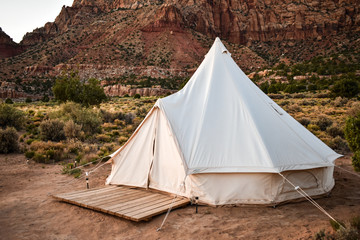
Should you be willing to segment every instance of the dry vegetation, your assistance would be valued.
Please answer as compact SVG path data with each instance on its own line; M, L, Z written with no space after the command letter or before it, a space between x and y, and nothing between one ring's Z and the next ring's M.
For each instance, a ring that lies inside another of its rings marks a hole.
M81 105L69 102L64 104L59 104L55 102L43 103L39 102L14 104L16 108L25 114L25 123L22 129L18 130L20 151L24 153L27 158L39 163L52 163L59 162L64 165L64 172L73 173L78 176L82 173L71 170L75 162L81 165L97 161L119 148L131 135L146 115L155 102L157 98L153 97L132 98L125 97L123 98L114 98L98 107L88 108L81 107ZM348 114L346 113L359 104L357 101L339 97L334 99L326 98L317 98L317 94L292 94L282 95L280 100L278 95L271 95L279 105L309 130L336 151L342 154L351 153L344 136L344 127Z
M23 128L18 131L20 148L27 158L40 163L52 163L59 162L64 165L64 172L73 173L77 178L81 173L78 171L70 171L76 161L80 166L91 162L95 162L111 153L125 143L156 101L156 97L144 97L139 99L133 98L114 98L110 101L94 108L85 108L78 104L69 102L64 104L58 104L53 102L47 103L36 102L32 103L24 103L15 105L17 109L21 110L25 115L26 120Z

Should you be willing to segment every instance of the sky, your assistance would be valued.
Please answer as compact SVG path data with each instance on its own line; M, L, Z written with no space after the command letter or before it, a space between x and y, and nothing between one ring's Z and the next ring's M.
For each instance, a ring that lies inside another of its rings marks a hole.
M16 42L20 42L25 34L37 28L44 26L48 22L53 22L61 10L63 5L71 6L74 0L0 0L0 28Z

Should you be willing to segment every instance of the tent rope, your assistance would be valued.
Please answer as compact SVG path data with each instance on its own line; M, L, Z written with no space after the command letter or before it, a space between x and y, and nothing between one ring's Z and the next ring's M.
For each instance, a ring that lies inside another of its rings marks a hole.
M338 226L344 227L334 218L323 208L313 199L300 187L298 186L296 186L283 175L284 174L278 173L280 176L292 186L293 186L296 191L311 203L323 213L336 223L340 225Z
M186 185L185 184L186 175L183 181L180 185L177 192L176 193L172 201L169 206L168 210L159 228L157 228L157 232L161 230L166 221L169 214L172 209L173 205L175 202L176 198L177 198L182 187Z
M334 164L333 165L333 166L346 172L358 177L360 177L360 175L346 169L341 167Z
M107 164L107 162L106 162L99 166L99 163L100 165L101 161L99 161L99 160L104 159L102 158L98 160L96 160L100 162L98 162L98 164L90 170L88 171L88 175L89 175L94 172L98 170L100 168ZM65 184L69 184L77 180L80 180L86 176L87 175L83 175L77 178L75 178ZM82 165L76 168L72 168L75 169L86 166L87 165L91 164L94 162L89 162L89 163Z

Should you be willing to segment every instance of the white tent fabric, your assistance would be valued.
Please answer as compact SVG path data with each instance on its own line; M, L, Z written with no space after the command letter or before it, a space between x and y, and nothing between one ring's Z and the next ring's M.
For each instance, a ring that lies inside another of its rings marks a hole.
M297 173L295 178L304 180L303 185L308 187L309 193L315 195L329 192L334 184L332 173L333 160L341 157L295 120L265 94L244 74L231 57L229 52L217 37L215 42L197 70L183 89L176 93L157 101L155 105L126 144L112 155L113 168L106 184L120 184L153 188L173 193L177 193L181 184L186 180L180 194L184 196L202 196L202 200L210 204L245 203L271 203L297 198L284 190L285 183L274 174L282 172L292 176Z

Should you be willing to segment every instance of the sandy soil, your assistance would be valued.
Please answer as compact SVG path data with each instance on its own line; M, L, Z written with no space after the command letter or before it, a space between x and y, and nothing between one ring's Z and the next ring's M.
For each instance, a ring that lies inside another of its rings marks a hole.
M199 213L195 214L194 206L190 206L172 211L162 231L156 232L165 214L156 217L148 222L137 223L65 203L57 201L50 196L51 194L68 192L85 188L85 179L77 180L70 176L61 174L62 167L58 165L52 165L38 164L31 162L27 164L24 156L19 154L0 155L0 239L148 239L291 239L310 239L321 229L331 231L328 217L322 213L308 202L292 203L280 206L274 209L270 207L215 207L203 206L199 207ZM360 215L360 189L359 178L336 168L335 171L336 185L332 192L331 197L318 199L318 203L337 219L348 220L351 216ZM90 177L90 187L103 186L107 174L110 172L110 166L106 166ZM350 157L346 157L337 160L337 164L351 171Z

